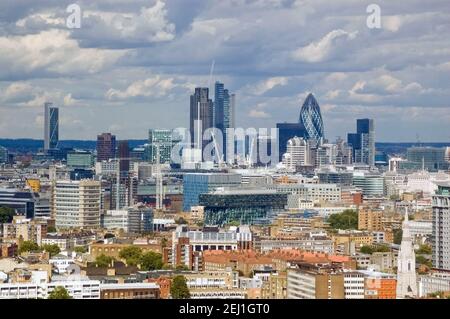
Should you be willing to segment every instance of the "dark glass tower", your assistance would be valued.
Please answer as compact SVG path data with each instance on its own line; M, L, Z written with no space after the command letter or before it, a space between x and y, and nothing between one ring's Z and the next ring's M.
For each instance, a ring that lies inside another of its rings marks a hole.
M207 128L213 128L213 103L211 99L209 99L209 88L196 88L194 94L190 96L190 127L191 141L196 147L197 141L194 139L198 136L194 136L194 132L200 133L200 141L202 141L203 134ZM202 150L210 141L204 141L200 143L202 146ZM200 132L197 126L197 120L201 121Z
M314 96L310 93L305 100L300 112L299 122L304 126L306 133L305 138L319 142L324 138L324 130L322 118L319 105L317 101Z
M374 119L357 119L357 133L348 133L347 142L353 147L353 158L354 162L359 163L367 164L373 166L375 163L375 136Z
M284 153L286 153L288 140L294 137L301 137L305 136L306 132L305 127L300 123L277 123L278 135L279 160L281 161Z
M224 84L216 81L215 86L214 109L214 127L218 129L222 132L223 136L223 145L222 154L224 154L224 158L225 160L227 140L226 130L234 126L233 121L233 112L231 104L231 96L228 90L224 88Z
M97 143L96 147L97 151L97 162L106 161L115 157L116 143L116 137L110 133L103 133L97 136Z
M45 124L44 131L44 150L55 149L57 148L59 140L59 110L57 107L53 107L53 103L44 103L44 126Z

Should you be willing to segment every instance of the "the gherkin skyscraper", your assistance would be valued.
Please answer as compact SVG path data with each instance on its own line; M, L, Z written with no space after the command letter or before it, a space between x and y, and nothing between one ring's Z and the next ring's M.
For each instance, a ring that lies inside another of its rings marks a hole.
M314 140L318 142L324 137L324 130L322 118L319 105L313 94L310 93L305 100L300 112L299 122L304 126L306 133L305 139Z

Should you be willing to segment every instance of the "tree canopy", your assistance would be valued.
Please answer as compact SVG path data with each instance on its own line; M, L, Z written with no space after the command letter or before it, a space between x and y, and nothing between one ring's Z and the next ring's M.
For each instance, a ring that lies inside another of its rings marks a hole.
M3 223L10 223L13 219L14 214L15 216L15 210L11 208L7 207L0 206L0 224Z
M372 254L375 252L389 252L390 250L390 248L386 245L375 245L373 246L363 246L360 248L360 252L366 254Z
M329 216L328 221L330 225L331 228L336 229L341 229L345 230L350 229L357 229L358 227L358 214L356 211L352 210L346 210L341 213L337 214L333 214Z
M162 256L160 253L150 251L148 252L143 254L140 259L140 269L147 271L161 269L163 265Z
M61 286L57 286L48 296L48 299L72 299L68 292L65 288Z
M173 299L190 299L190 294L189 290L187 286L186 279L183 275L178 275L173 278L172 283L170 290L171 295Z
M105 267L109 267L114 259L113 257L107 256L103 254L102 254L98 256L97 255L95 262L96 266L104 268Z
M125 259L125 260L128 266L129 265L135 266L139 264L142 255L142 251L141 248L134 246L130 246L126 247L120 251L119 256L121 259Z
M30 241L23 241L20 245L19 249L19 253L30 252L37 252L41 251L41 249L37 243Z
M58 245L54 244L45 244L47 245L43 245L41 248L50 254L51 257L60 253L60 249Z

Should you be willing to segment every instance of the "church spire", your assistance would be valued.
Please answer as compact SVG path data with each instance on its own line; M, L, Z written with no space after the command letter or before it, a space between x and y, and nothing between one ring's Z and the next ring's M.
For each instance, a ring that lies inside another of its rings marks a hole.
M397 283L397 298L400 299L407 298L411 298L417 296L417 286L415 264L415 255L413 241L410 234L408 212L406 209L404 220L402 224L402 239L398 256Z

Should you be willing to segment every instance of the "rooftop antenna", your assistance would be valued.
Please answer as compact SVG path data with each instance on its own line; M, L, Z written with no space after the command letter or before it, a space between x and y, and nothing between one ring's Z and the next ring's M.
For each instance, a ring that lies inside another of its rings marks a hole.
M208 89L211 89L212 78L214 70L215 62L215 60L213 60L211 64L209 77L208 82Z

